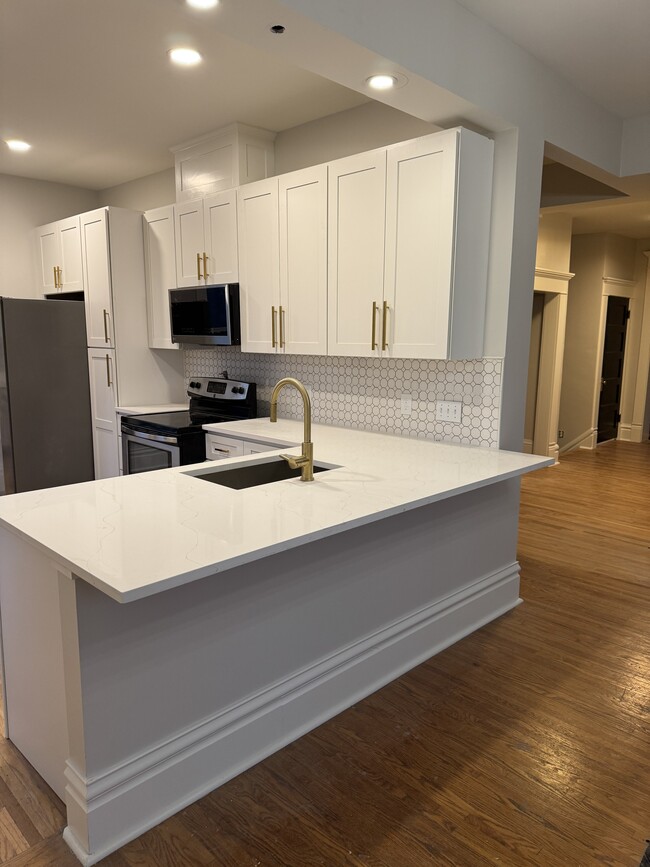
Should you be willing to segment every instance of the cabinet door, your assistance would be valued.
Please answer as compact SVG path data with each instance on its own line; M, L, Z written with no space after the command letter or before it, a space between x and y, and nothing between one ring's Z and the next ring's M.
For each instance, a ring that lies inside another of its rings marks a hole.
M36 260L38 288L41 293L47 294L59 291L56 270L60 265L60 242L57 222L39 228L35 230L36 250Z
M119 440L116 421L117 396L115 382L115 351L111 350L90 349L88 353L92 416L94 457L95 463L95 478L100 479L118 476L120 468L118 450Z
M208 284L238 283L237 202L236 190L230 190L207 197L204 201L204 225L207 272L203 274Z
M279 314L279 329L280 347L287 353L314 354L326 355L327 351L327 166L318 166L279 177L280 284L281 306Z
M203 283L203 253L205 252L204 233L203 198L175 205L176 275L177 287L191 287Z
M176 287L176 270L174 216L174 206L170 205L148 211L144 215L145 270L146 276L148 326L149 347L159 349L180 349L180 345L172 342L169 303L169 290Z
M58 226L60 238L60 277L61 283L60 290L67 292L76 292L83 291L83 276L80 228L80 218L76 216L59 222Z
M255 352L274 352L278 347L279 269L278 199L278 178L273 178L246 185L238 189L238 232L239 238L242 351Z
M328 263L329 307L328 352L333 355L362 356L380 356L381 310L383 298L386 158L386 150L362 154L336 161L329 166L328 220ZM378 311L373 316L373 303Z
M114 347L114 340L111 295L111 282L107 211L102 209L84 214L80 217L83 271L86 311L87 340L90 347Z
M387 304L387 348L383 354L396 357L446 359L448 350L453 260L457 133L452 131L448 134L437 134L388 149L387 173L385 300Z

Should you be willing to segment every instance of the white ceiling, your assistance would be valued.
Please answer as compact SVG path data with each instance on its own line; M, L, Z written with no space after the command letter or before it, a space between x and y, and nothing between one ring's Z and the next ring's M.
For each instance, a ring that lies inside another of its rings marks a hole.
M0 172L56 181L93 189L102 189L173 166L169 147L236 121L277 132L366 102L368 97L340 86L223 35L214 27L218 11L197 13L178 0L0 0L0 138L20 138L33 144L28 154L14 154L5 147L0 147ZM177 44L188 44L200 50L205 59L199 67L181 69L169 63L166 51ZM268 40L281 38L268 33Z
M596 102L614 114L624 118L650 113L650 2L646 0L526 0L455 0L460 4L560 74Z
M0 146L0 172L61 182L99 190L172 166L169 147L236 121L279 131L367 102L368 94L350 90L283 61L276 37L268 32L273 21L258 20L244 0L207 13L192 11L180 0L0 0L0 138L18 137L34 144L29 154L15 154ZM650 113L650 0L456 0L568 79L593 99L621 117ZM613 231L648 238L649 185L647 176L623 180L595 175L632 196L625 201L576 205L571 208L577 231ZM168 62L166 51L181 42L199 48L206 60L200 67L179 70ZM240 21L242 34L259 25L255 48L217 30L220 13ZM588 174L590 167L577 167Z

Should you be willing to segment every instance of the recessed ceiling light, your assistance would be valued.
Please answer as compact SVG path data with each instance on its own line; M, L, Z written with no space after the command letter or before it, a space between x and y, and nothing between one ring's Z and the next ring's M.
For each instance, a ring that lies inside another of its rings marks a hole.
M19 140L12 139L10 140L5 140L7 145L11 150L19 152L25 152L32 148L29 143Z
M169 51L170 58L175 64L185 66L192 66L198 64L202 59L201 54L196 50L189 48L176 48Z
M219 4L220 0L186 0L187 5L193 8L203 10L211 9L215 7Z
M395 76L386 74L376 74L367 79L367 82L370 87L377 90L386 90L394 88L397 84L397 79Z

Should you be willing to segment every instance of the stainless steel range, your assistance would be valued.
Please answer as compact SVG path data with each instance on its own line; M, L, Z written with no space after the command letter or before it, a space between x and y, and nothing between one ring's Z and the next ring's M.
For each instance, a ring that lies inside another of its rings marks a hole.
M194 377L189 383L188 394L190 398L189 410L123 417L121 424L124 474L132 474L199 462L205 459L205 436L202 425L257 417L256 384L221 378Z

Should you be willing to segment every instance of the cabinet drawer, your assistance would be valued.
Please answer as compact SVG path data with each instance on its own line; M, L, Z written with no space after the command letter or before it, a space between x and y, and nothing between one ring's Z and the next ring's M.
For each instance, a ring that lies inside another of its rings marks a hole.
M244 455L243 445L243 441L234 438L210 434L206 434L206 458L210 460L217 460Z

